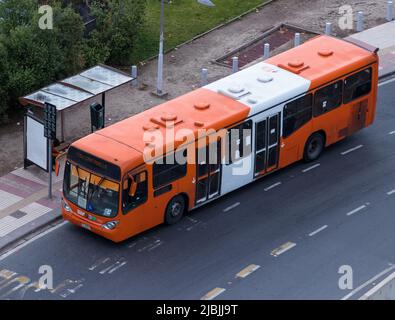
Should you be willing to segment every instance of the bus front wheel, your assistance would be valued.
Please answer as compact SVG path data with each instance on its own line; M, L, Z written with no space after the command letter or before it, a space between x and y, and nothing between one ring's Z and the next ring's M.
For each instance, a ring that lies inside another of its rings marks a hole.
M324 149L325 141L324 137L321 133L317 132L310 136L305 145L304 151L304 155L303 157L306 162L310 162L315 160L318 159Z
M182 219L185 209L185 200L183 196L179 195L178 195L176 196L170 200L166 209L165 216L165 223L169 225L175 224L176 223Z

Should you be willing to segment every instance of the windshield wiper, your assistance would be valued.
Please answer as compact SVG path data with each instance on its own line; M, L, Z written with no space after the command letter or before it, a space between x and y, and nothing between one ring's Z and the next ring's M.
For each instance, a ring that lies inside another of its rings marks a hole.
M89 203L93 196L95 192L99 189L100 185L104 182L105 178L104 177L100 177L100 179L97 185L94 186L96 187L89 195L89 190L88 192L88 196L89 196L87 200L88 204Z

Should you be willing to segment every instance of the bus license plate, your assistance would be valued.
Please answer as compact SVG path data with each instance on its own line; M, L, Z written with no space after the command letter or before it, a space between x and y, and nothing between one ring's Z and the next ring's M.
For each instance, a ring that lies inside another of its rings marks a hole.
M91 230L91 227L87 224L82 223L81 226L86 229L89 230Z

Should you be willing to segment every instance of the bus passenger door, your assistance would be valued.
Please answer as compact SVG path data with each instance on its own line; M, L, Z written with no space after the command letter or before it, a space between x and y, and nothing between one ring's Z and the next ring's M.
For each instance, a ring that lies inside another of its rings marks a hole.
M221 144L219 140L218 142L210 144L202 148L197 149L196 156L197 157L196 168L196 205L203 203L215 197L220 195L221 162L220 154L221 148Z
M280 113L272 115L263 120L256 122L255 127L255 168L254 177L267 173L277 168L278 164L279 156L279 147L280 125Z
M353 103L352 110L352 114L350 127L350 131L349 135L365 127L366 120L366 116L368 105L368 99L365 99L361 101L354 104Z

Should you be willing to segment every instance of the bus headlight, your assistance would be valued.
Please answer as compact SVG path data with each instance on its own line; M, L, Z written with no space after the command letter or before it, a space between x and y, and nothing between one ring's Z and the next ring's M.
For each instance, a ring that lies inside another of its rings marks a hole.
M66 212L71 212L71 209L69 205L64 201L63 202L63 207Z
M103 228L107 230L111 230L115 229L115 228L119 223L119 221L112 221L108 222L102 225Z

